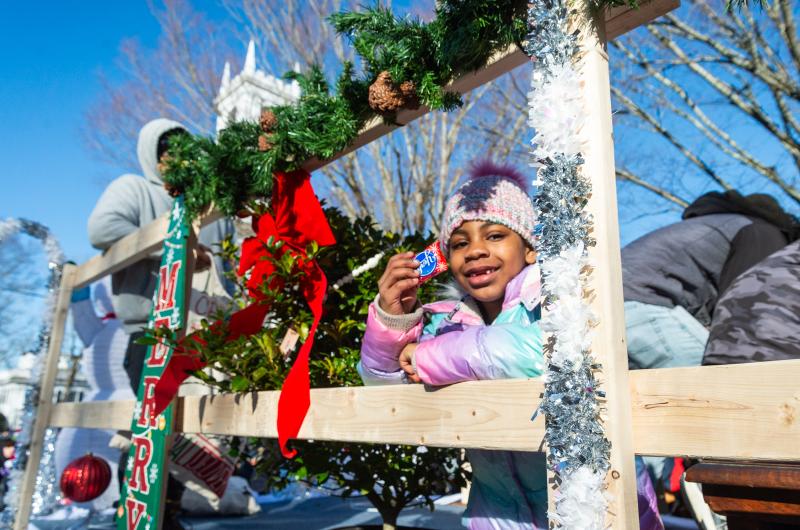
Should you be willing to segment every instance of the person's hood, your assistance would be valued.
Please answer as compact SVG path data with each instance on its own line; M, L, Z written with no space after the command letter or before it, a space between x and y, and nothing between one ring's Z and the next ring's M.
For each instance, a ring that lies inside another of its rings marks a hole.
M743 196L738 192L733 190L722 192L710 192L701 196L686 208L682 215L682 219L688 219L701 216L715 214L737 214L759 218L773 225L779 229L786 235L790 242L794 241L800 237L800 223L797 218L783 210L777 201L772 196L764 194L754 194Z
M187 130L184 126L178 122L168 119L160 118L151 121L144 125L140 131L137 147L137 154L145 178L159 186L163 184L160 172L157 167L158 161L157 157L158 141L162 134L173 129L180 129Z

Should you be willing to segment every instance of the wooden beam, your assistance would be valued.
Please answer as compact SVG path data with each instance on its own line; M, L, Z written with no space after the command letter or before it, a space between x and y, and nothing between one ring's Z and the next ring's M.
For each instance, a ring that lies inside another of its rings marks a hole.
M135 400L127 400L123 401L103 401L58 403L53 406L50 421L50 426L59 428L72 427L94 429L109 429L126 431L130 429L135 404Z
M798 443L800 437L800 360L748 364L631 371L631 392L634 438L637 453L650 455L710 457L728 459L742 459L800 461Z
M630 371L633 447L637 454L747 460L800 461L797 445L800 435L800 360L736 365ZM544 386L539 379L471 382L434 389L418 385L316 389L311 391L311 408L300 435L305 438L362 442L378 442L428 445L537 450L543 436L543 417L530 421ZM277 391L179 398L175 431L276 438ZM50 426L127 429L134 401L55 404L52 410Z
M666 14L680 6L680 0L655 0L647 2L642 2L638 8L634 9L624 6L609 9L606 13L605 20L606 34L608 40L612 40L638 27L646 24Z
M168 217L164 216L119 241L101 255L94 257L80 266L77 274L75 288L81 288L104 276L120 270L158 250L166 232ZM527 62L528 57L515 45L502 52L497 53L484 68L453 81L449 86L453 90L464 93L493 80ZM617 8L608 11L606 18L608 24L607 33L610 38L614 38L634 27L646 23L678 6L680 0L652 0L643 4L639 9ZM380 118L375 118L366 124L351 146L327 160L312 159L302 166L309 172L319 169L349 153L396 130L398 126L384 124ZM416 110L405 110L398 112L397 124L404 125L428 113L429 109L422 107ZM220 218L221 214L213 210L201 218L200 226L204 226Z
M79 266L76 276L75 288L79 289L107 275L127 267L161 248L161 244L166 234L168 225L168 215L164 215L137 231L121 239L103 253L92 258Z
M613 529L637 529L639 520L631 420L627 350L625 342L625 318L623 304L622 275L616 189L616 179L610 93L610 81L604 24L602 20L584 21L579 19L574 22L581 28L580 37L581 58L577 65L580 72L583 101L584 124L581 131L584 161L581 172L591 184L591 194L586 208L593 221L592 234L597 243L588 249L589 261L594 268L590 275L587 296L599 322L593 331L592 353L602 366L602 372L598 376L608 400L603 411L604 435L611 445L607 488L609 493L608 522Z
M14 525L14 530L22 530L27 528L31 510L31 501L34 491L36 478L43 449L43 444L45 432L50 422L54 386L58 370L58 365L64 333L76 271L75 265L67 263L63 267L61 279L52 322L48 347L39 385L39 393L36 413L30 435L30 442L28 450L28 458L19 489L19 500Z
M92 258L78 267L74 289L79 289L107 275L123 269L160 250L168 228L169 212L135 232L121 239L103 253ZM211 207L208 212L201 215L196 224L200 227L205 226L221 218L221 213Z
M493 449L539 450L542 441L544 425L543 417L530 422L544 386L539 380L510 380L470 382L433 389L422 385L322 389L312 391L310 409L299 435L300 439L335 440L439 446L475 447ZM184 432L223 432L244 436L277 437L276 420L278 392L261 392L240 395L184 396L178 423Z

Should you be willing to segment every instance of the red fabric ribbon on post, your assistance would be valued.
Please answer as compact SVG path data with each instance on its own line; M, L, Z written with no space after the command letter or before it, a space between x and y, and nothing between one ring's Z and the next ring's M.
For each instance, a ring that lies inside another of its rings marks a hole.
M307 338L303 344L282 386L278 407L277 427L281 452L288 458L295 456L297 451L288 448L288 441L297 436L310 405L309 357L317 327L322 315L322 307L327 285L325 274L315 261L307 259L306 248L313 241L321 247L333 245L336 241L310 182L310 174L302 170L289 173L275 173L271 208L272 214L264 214L253 220L256 236L248 238L242 244L240 261L237 273L241 276L251 271L246 287L256 302L232 315L228 323L227 340L233 340L242 335L251 335L259 331L269 310L269 301L265 299L259 288L275 269L267 258L268 251L265 245L270 238L284 242L281 252L291 252L297 256L304 275L300 286L314 319ZM189 335L179 344L155 389L156 414L163 410L175 396L182 381L189 377L187 372L203 368L205 364L191 344L200 342L196 335Z

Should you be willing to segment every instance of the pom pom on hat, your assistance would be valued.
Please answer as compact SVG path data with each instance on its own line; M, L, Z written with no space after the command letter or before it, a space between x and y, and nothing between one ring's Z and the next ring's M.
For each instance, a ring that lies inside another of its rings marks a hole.
M508 164L500 164L495 162L490 159L485 159L473 163L469 171L470 179L474 179L484 177L504 177L514 182L527 194L528 190L525 178L518 169Z
M470 170L470 178L456 190L446 203L441 226L440 243L445 256L449 254L449 239L453 232L466 221L482 220L504 225L518 233L532 248L536 243L534 232L538 219L531 199L528 195L525 178L517 169L509 165L496 163L490 160L483 160L474 163Z

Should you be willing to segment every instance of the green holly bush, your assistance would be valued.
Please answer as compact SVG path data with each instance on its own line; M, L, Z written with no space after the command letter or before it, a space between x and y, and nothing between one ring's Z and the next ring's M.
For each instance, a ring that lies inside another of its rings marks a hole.
M424 447L311 441L293 442L300 455L291 460L282 459L275 440L241 439L234 443L234 454L256 462L257 472L267 475L272 487L280 488L295 480L331 490L341 496L364 495L376 506L387 528L393 526L401 510L412 503L422 502L433 508L433 498L461 487L465 483L460 450ZM413 234L405 236L381 231L370 218L351 220L334 208L326 208L326 214L337 241L335 246L324 248L311 244L306 253L317 260L329 279L329 287L310 360L310 379L313 388L362 386L357 368L369 305L377 295L377 282L389 258L397 252L410 250L421 251L433 239L432 235ZM279 390L295 358L291 353L286 357L279 347L289 329L296 331L301 342L307 339L312 316L297 286L302 274L297 267L297 257L288 252L281 255L282 242L271 240L265 244L274 256L275 273L262 284L261 291L270 302L270 311L263 329L255 335L225 342L210 322L204 322L201 335L208 345L201 351L205 361L216 370L192 374L225 392ZM378 253L385 253L378 265L336 289L332 285ZM240 282L236 307L243 307L253 302ZM420 300L433 300L435 286L428 282L420 288ZM222 254L230 259L235 258L237 250L230 242L223 244Z

